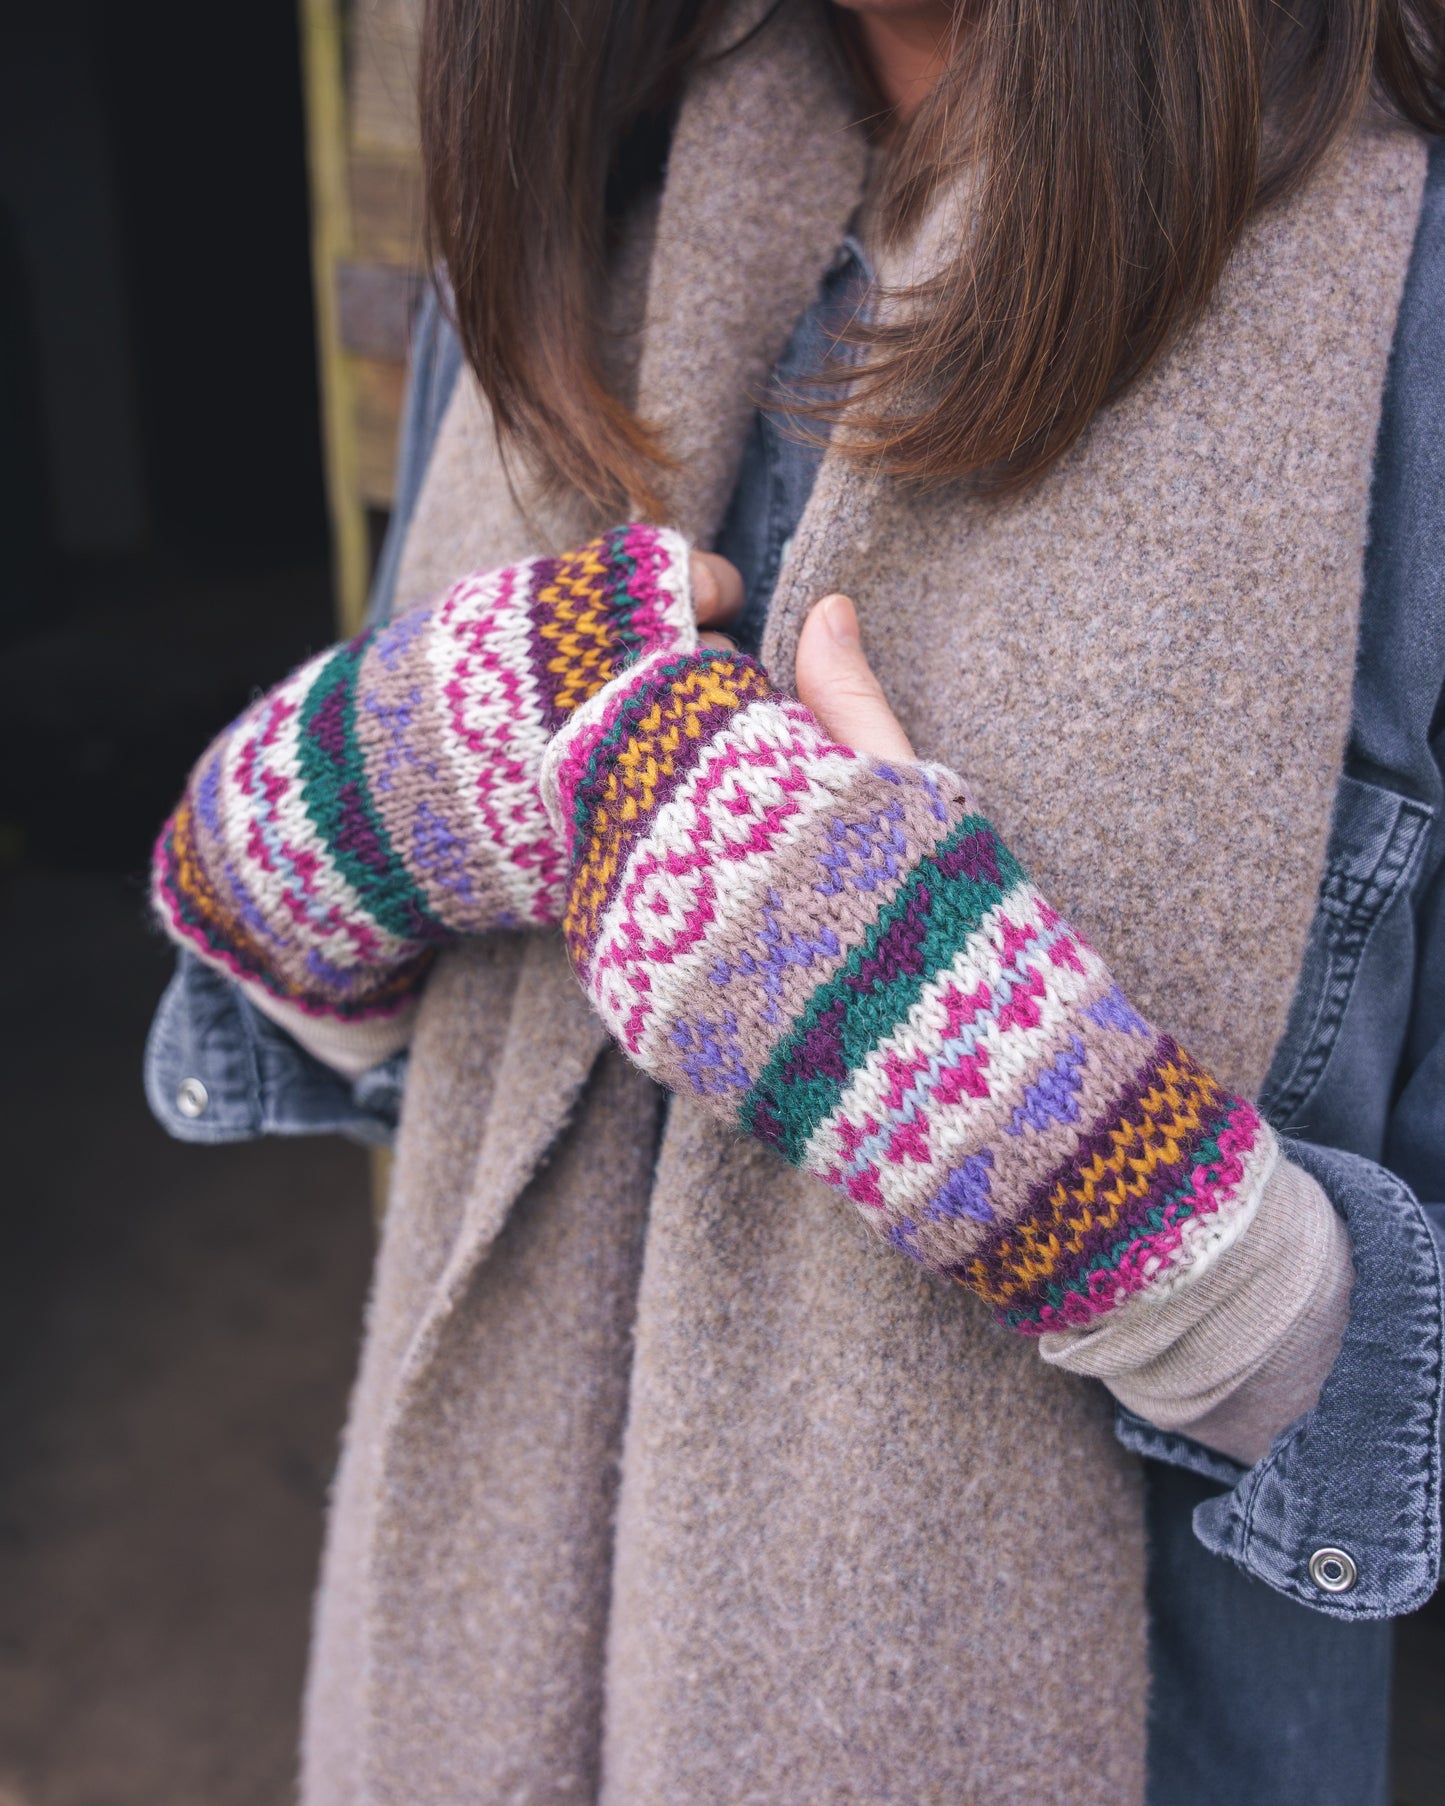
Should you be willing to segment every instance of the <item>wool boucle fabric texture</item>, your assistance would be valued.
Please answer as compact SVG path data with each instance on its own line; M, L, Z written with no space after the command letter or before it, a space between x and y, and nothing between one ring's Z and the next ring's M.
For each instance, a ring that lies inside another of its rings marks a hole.
M351 1022L392 1014L410 1002L438 947L491 928L555 923L564 897L565 863L542 807L537 781L546 740L574 708L641 652L696 643L684 543L675 533L636 524L618 527L563 557L542 557L457 582L434 606L421 608L312 659L248 709L208 750L156 844L152 892L161 921L177 942L290 1010Z
M1032 1334L1084 1325L1142 1294L1156 1300L1203 1272L1249 1225L1279 1151L1269 1126L1131 1007L1098 954L1048 904L945 766L882 762L831 742L803 704L776 691L753 659L706 650L690 656L655 653L621 674L573 716L546 754L542 789L559 834L570 836L573 876L563 926L570 953L602 1020L641 1067L848 1196L892 1247L982 1296L1007 1326Z

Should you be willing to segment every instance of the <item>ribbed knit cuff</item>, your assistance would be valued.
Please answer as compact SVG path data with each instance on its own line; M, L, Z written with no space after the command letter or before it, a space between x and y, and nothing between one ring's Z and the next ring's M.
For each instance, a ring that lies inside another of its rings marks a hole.
M1246 1231L1195 1283L1158 1302L1143 1297L1087 1330L1046 1335L1039 1346L1046 1362L1102 1380L1125 1407L1162 1429L1179 1431L1249 1466L1264 1456L1274 1436L1312 1407L1337 1355L1348 1316L1353 1273L1347 1229L1315 1179L1281 1159L1265 1187L1257 1213Z
M390 1016L352 1019L309 1013L274 997L263 987L248 981L237 981L241 991L260 1013L283 1029L307 1054L353 1081L384 1062L411 1042L419 999L412 997Z

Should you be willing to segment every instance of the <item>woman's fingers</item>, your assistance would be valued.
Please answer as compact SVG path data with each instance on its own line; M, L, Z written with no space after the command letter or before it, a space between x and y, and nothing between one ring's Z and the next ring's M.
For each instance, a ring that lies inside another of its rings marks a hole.
M831 595L816 603L804 623L796 658L797 693L834 739L854 750L882 758L910 762L915 758L910 742L892 712L864 653L853 603L844 595Z
M724 624L734 619L741 611L744 599L742 578L735 566L717 554L694 551L690 555L690 579L695 614L699 626Z

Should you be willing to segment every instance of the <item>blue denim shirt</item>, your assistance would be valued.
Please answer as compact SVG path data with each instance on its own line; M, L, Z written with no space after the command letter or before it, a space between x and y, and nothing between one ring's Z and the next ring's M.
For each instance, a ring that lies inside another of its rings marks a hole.
M1439 1581L1445 1328L1445 775L1445 147L1437 144L1396 335L1377 450L1352 726L1319 901L1292 1011L1260 1100L1296 1162L1317 1178L1349 1226L1357 1275L1343 1347L1316 1407L1277 1437L1267 1456L1250 1469L1120 1410L1119 1437L1150 1462L1151 1806L1296 1802L1364 1806L1384 1801L1389 1663L1387 1618L1421 1606ZM315 1062L211 970L183 954L152 1029L145 1067L152 1109L171 1133L196 1142L328 1130L383 1141L396 1126L406 1055L351 1083ZM756 646L780 567L823 454L793 431L786 395L798 376L817 369L868 277L859 247L847 242L778 365L777 404L756 417L718 547L742 569L749 600L739 637ZM456 340L429 299L418 322L396 506L373 597L373 619L389 612L400 545L461 360Z

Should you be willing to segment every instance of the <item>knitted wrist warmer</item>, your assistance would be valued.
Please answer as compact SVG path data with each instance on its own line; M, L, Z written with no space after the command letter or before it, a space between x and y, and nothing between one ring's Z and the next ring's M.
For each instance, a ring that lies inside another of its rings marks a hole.
M495 926L556 922L565 895L565 858L543 811L537 783L545 744L562 721L630 659L656 648L696 646L685 544L676 534L634 524L613 530L577 552L465 579L438 602L318 656L258 701L211 745L158 841L153 864L154 905L171 937L239 980L309 1014L351 1020L393 1013L407 1001L439 944Z
M1229 1093L1127 1004L1101 960L1043 899L944 767L892 765L831 744L801 703L774 692L759 665L741 655L707 652L646 658L580 709L548 749L542 790L554 823L569 836L572 879L563 926L570 954L596 1008L624 1049L648 1072L850 1196L871 1226L908 1256L979 1293L1007 1325L1030 1334L1082 1324L1142 1293L1158 1298L1204 1268L1248 1223L1277 1152L1272 1134L1248 1102Z

